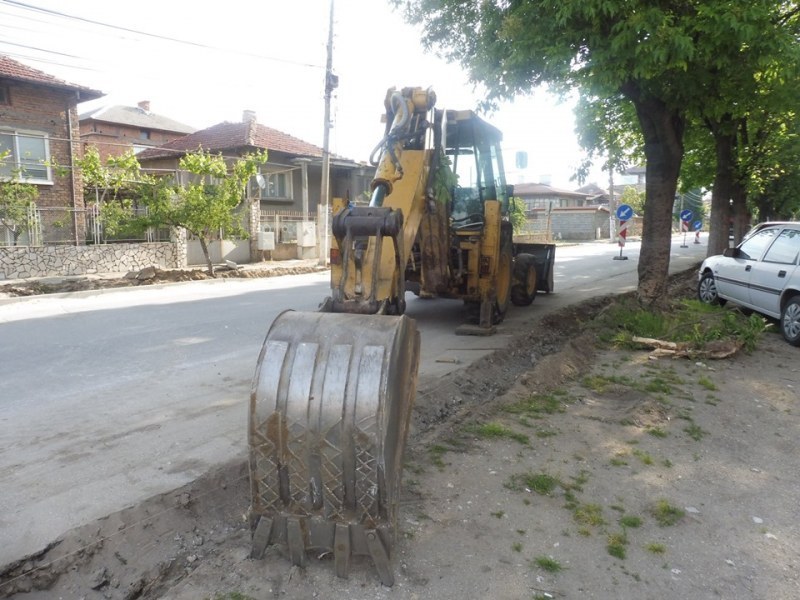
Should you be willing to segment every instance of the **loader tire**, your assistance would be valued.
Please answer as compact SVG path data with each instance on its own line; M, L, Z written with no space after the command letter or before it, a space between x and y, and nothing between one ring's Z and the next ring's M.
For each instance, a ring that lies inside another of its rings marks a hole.
M537 291L537 280L536 261L535 256L528 254L520 254L515 258L514 271L514 284L511 291L511 301L516 306L528 306L534 301Z

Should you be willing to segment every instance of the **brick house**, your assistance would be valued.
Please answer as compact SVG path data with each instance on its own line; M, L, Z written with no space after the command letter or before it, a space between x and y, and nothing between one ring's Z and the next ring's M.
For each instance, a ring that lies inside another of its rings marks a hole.
M290 245L302 245L297 227L316 218L320 202L322 182L322 148L258 123L254 111L244 111L242 122L223 122L172 141L160 147L143 150L137 157L143 169L158 173L177 172L180 157L199 148L231 158L261 150L268 150L268 162L260 166L259 186L254 178L246 195L250 208L250 236L249 249L246 256L240 251L227 257L236 261L253 260L260 255L257 245L258 234L271 216L288 215L287 228L285 241ZM330 160L329 200L336 197L357 201L366 198L374 170L361 163L331 155ZM297 249L297 258L304 258L317 254L320 240L316 239L306 252ZM295 257L293 247L290 254L275 255L279 258ZM275 242L281 242L282 230L277 230ZM191 265L193 253L190 248L189 255ZM226 258L224 253L214 260Z
M195 128L150 111L150 101L141 101L136 107L119 105L98 108L79 115L80 135L84 148L89 145L97 147L101 159L104 163L109 156L119 156L132 148L136 154L148 148L158 147L191 133L196 132Z
M20 169L24 180L37 186L39 194L36 203L39 210L43 241L79 245L85 244L85 225L83 184L79 171L71 169L75 159L82 155L77 108L78 103L101 98L102 92L64 81L18 62L4 55L0 55L0 151L10 151L10 155L0 165L0 178L7 178ZM52 167L53 163L66 168L64 175ZM0 242L6 239L0 231Z

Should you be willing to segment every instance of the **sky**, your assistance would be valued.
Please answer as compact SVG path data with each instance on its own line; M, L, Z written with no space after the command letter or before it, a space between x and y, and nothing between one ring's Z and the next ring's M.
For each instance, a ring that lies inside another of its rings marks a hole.
M224 2L173 0L123 2L103 0L0 0L0 53L69 82L99 90L106 95L99 100L79 105L80 113L105 105L134 105L149 100L152 112L200 129L225 121L240 121L244 110L255 111L258 122L321 147L324 133L324 80L332 0L228 0ZM408 25L386 0L334 0L332 70L340 79L331 101L330 151L357 161L366 161L383 135L383 101L388 88L415 86L435 89L438 108L476 108L481 98L458 65L448 63L422 48L419 29ZM576 140L572 102L563 102L541 89L502 105L498 111L484 117L504 132L503 149L509 183L548 182L558 188L575 189L580 185L571 178L583 155ZM586 181L606 187L608 176L597 168ZM520 150L528 154L528 168L517 170L514 157Z

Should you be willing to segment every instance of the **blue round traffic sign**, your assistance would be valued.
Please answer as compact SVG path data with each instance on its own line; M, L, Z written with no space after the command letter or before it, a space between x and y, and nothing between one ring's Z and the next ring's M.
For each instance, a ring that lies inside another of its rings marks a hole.
M686 209L680 212L680 219L685 222L691 221L693 214L691 210Z
M693 228L697 231L701 230L702 228L702 221L698 220L693 223Z
M617 207L616 214L617 218L621 220L626 221L630 219L633 215L633 211L632 207L626 204L623 204Z

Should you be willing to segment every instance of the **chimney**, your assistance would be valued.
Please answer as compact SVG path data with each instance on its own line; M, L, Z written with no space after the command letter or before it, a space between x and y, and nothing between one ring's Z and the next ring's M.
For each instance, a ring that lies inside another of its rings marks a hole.
M242 120L243 123L255 123L257 119L256 118L256 112L252 110L244 110Z
M144 100L146 101L142 101L138 102L138 107L145 112L150 112L150 101L148 100Z

